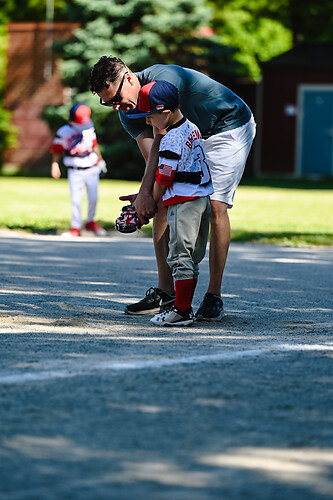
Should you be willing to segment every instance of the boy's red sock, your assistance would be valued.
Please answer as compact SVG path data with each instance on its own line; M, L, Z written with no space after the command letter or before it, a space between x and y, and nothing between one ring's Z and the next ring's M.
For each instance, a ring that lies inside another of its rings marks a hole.
M179 280L175 281L175 305L178 310L184 311L190 309L195 288L197 279L186 279L184 280Z

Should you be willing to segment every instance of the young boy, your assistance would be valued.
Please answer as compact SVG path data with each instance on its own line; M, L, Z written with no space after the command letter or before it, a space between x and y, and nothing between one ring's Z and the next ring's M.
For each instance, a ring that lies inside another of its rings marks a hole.
M54 179L60 178L61 174L59 163L61 157L63 157L63 163L68 169L68 179L70 190L72 212L71 223L71 229L63 235L73 237L77 237L81 235L81 227L82 223L81 208L83 186L86 186L88 201L88 214L85 226L86 230L94 232L97 236L103 236L107 233L103 228L94 221L98 196L98 188L100 173L106 171L106 166L99 149L93 124L91 120L91 109L87 106L78 102L71 108L69 116L69 123L59 128L54 139L50 152L52 155L51 174Z
M194 321L194 316L191 305L199 272L199 264L204 257L208 238L210 215L210 199L209 195L213 193L213 188L204 148L204 144L199 129L182 115L179 106L177 87L166 81L158 80L149 83L141 88L137 108L126 115L131 118L146 117L146 123L161 130L167 130L159 145L159 158L153 194L156 203L162 198L163 204L167 209L167 218L170 234L168 263L172 271L175 287L175 305L155 315L150 321L156 325L191 325Z

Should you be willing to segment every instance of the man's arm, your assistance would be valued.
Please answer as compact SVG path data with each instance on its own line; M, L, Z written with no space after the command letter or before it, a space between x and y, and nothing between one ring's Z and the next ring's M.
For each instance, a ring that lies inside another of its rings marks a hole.
M147 166L149 154L151 149L154 142L153 131L152 127L147 127L136 137L136 141ZM124 201L128 200L134 207L136 203L136 200L139 195L137 192L136 194L124 195L119 197L120 200ZM140 219L141 223L144 224L148 223L148 218L143 213L136 209ZM152 184L153 185L155 179L153 179ZM147 168L146 166L145 173L146 173ZM140 201L140 195L139 200Z
M165 132L156 129L154 132L155 137L153 137L153 128L148 127L138 135L136 139L140 151L146 162L146 166L140 189L138 194L129 195L118 197L122 200L129 200L130 202L135 208L142 224L147 224L149 219L156 213L157 207L152 194L158 162L159 152L159 143Z
M124 201L127 200L134 206L138 214L142 224L147 224L149 219L154 216L157 210L157 207L152 195L153 187L155 181L156 171L158 163L159 145L161 139L166 132L165 130L154 129L150 126L146 126L136 137L137 144L146 163L145 171L142 180L139 193L130 195L120 196L119 199ZM123 122L122 118L121 120L126 131L127 129Z
M159 145L164 133L158 130L154 138L148 138L144 131L136 139L141 152L146 159L146 166L138 196L135 201L135 208L140 218L151 218L156 214L157 207L153 197L153 193L152 193L156 175L156 170L158 165L159 151Z
M152 127L148 127L143 131L136 137L136 141L138 146L145 161L145 163L147 163L149 155L152 145L154 141L153 131Z
M158 165L159 151L159 145L163 135L162 133L158 133L154 137L146 137L145 131L138 136L136 140L140 150L144 157L146 162L146 166L141 185L139 192L145 195L151 196L153 187L155 181L156 171Z

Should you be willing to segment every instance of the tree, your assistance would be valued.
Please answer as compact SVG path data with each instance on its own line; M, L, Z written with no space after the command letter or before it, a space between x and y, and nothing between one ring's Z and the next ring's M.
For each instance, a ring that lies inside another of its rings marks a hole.
M234 47L237 51L235 55L236 60L242 64L242 71L244 75L254 80L259 80L261 75L260 62L265 61L290 49L292 45L292 38L291 31L285 27L282 23L274 18L267 0L217 0L214 4L215 10L215 14L212 26L220 36L221 43ZM267 4L269 8L266 9Z
M333 32L332 28L333 20L333 4L331 0L296 0L274 0L270 1L266 0L252 0L254 6L255 5L259 16L264 16L279 22L292 33L293 45L303 42L333 42Z
M62 66L62 73L65 83L76 86L79 91L86 90L89 73L91 68L101 55L112 55L120 57L135 71L158 62L168 64L176 61L180 55L179 48L185 38L190 37L203 26L208 24L213 11L205 5L205 0L167 0L126 0L100 0L96 3L89 0L75 0L73 5L68 9L68 19L74 21L81 20L82 28L75 31L75 40L71 43L65 42L56 46L64 62Z
M274 0L216 0L209 2L215 11L214 19L212 25L220 36L220 41L237 49L236 59L242 63L246 75L256 80L260 79L260 63L268 60L288 50L298 43L303 42L333 42L333 2L329 0Z
M143 161L135 143L122 128L116 114L98 104L98 99L89 92L89 76L92 67L102 55L111 55L121 57L132 70L138 70L156 63L183 63L209 71L210 60L216 65L216 57L209 58L209 53L218 46L221 56L222 48L212 38L210 45L200 33L201 28L208 25L212 15L212 9L205 4L205 0L126 0L100 0L96 3L89 0L75 0L69 7L67 13L68 20L73 21L81 20L82 27L75 31L73 40L56 43L55 48L61 59L61 72L64 83L73 89L73 101L83 101L92 107L94 120L99 140L102 145L103 154L110 166L112 177L137 179L141 178L144 167ZM226 48L222 59L226 75L230 76L230 68L237 69L232 63L232 51ZM64 117L64 106L60 110L46 109L44 116L51 125L60 115Z
M0 24L0 172L2 165L2 154L6 149L15 145L17 136L17 130L15 126L11 124L11 114L8 110L4 109L5 76L6 61L7 41L7 32L6 27L2 24Z
M0 0L0 23L17 22L25 22L29 21L34 22L38 22L45 21L46 13L46 0ZM57 21L66 20L64 9L67 4L72 2L72 0L54 0L54 19Z

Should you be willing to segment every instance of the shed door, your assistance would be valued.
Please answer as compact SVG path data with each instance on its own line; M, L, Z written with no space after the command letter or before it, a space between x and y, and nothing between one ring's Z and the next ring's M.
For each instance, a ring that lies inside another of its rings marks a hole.
M299 119L300 120L299 127L297 153L297 170L299 175L333 175L333 86L326 86L315 85L313 86L301 86L299 92L299 105L300 110Z

